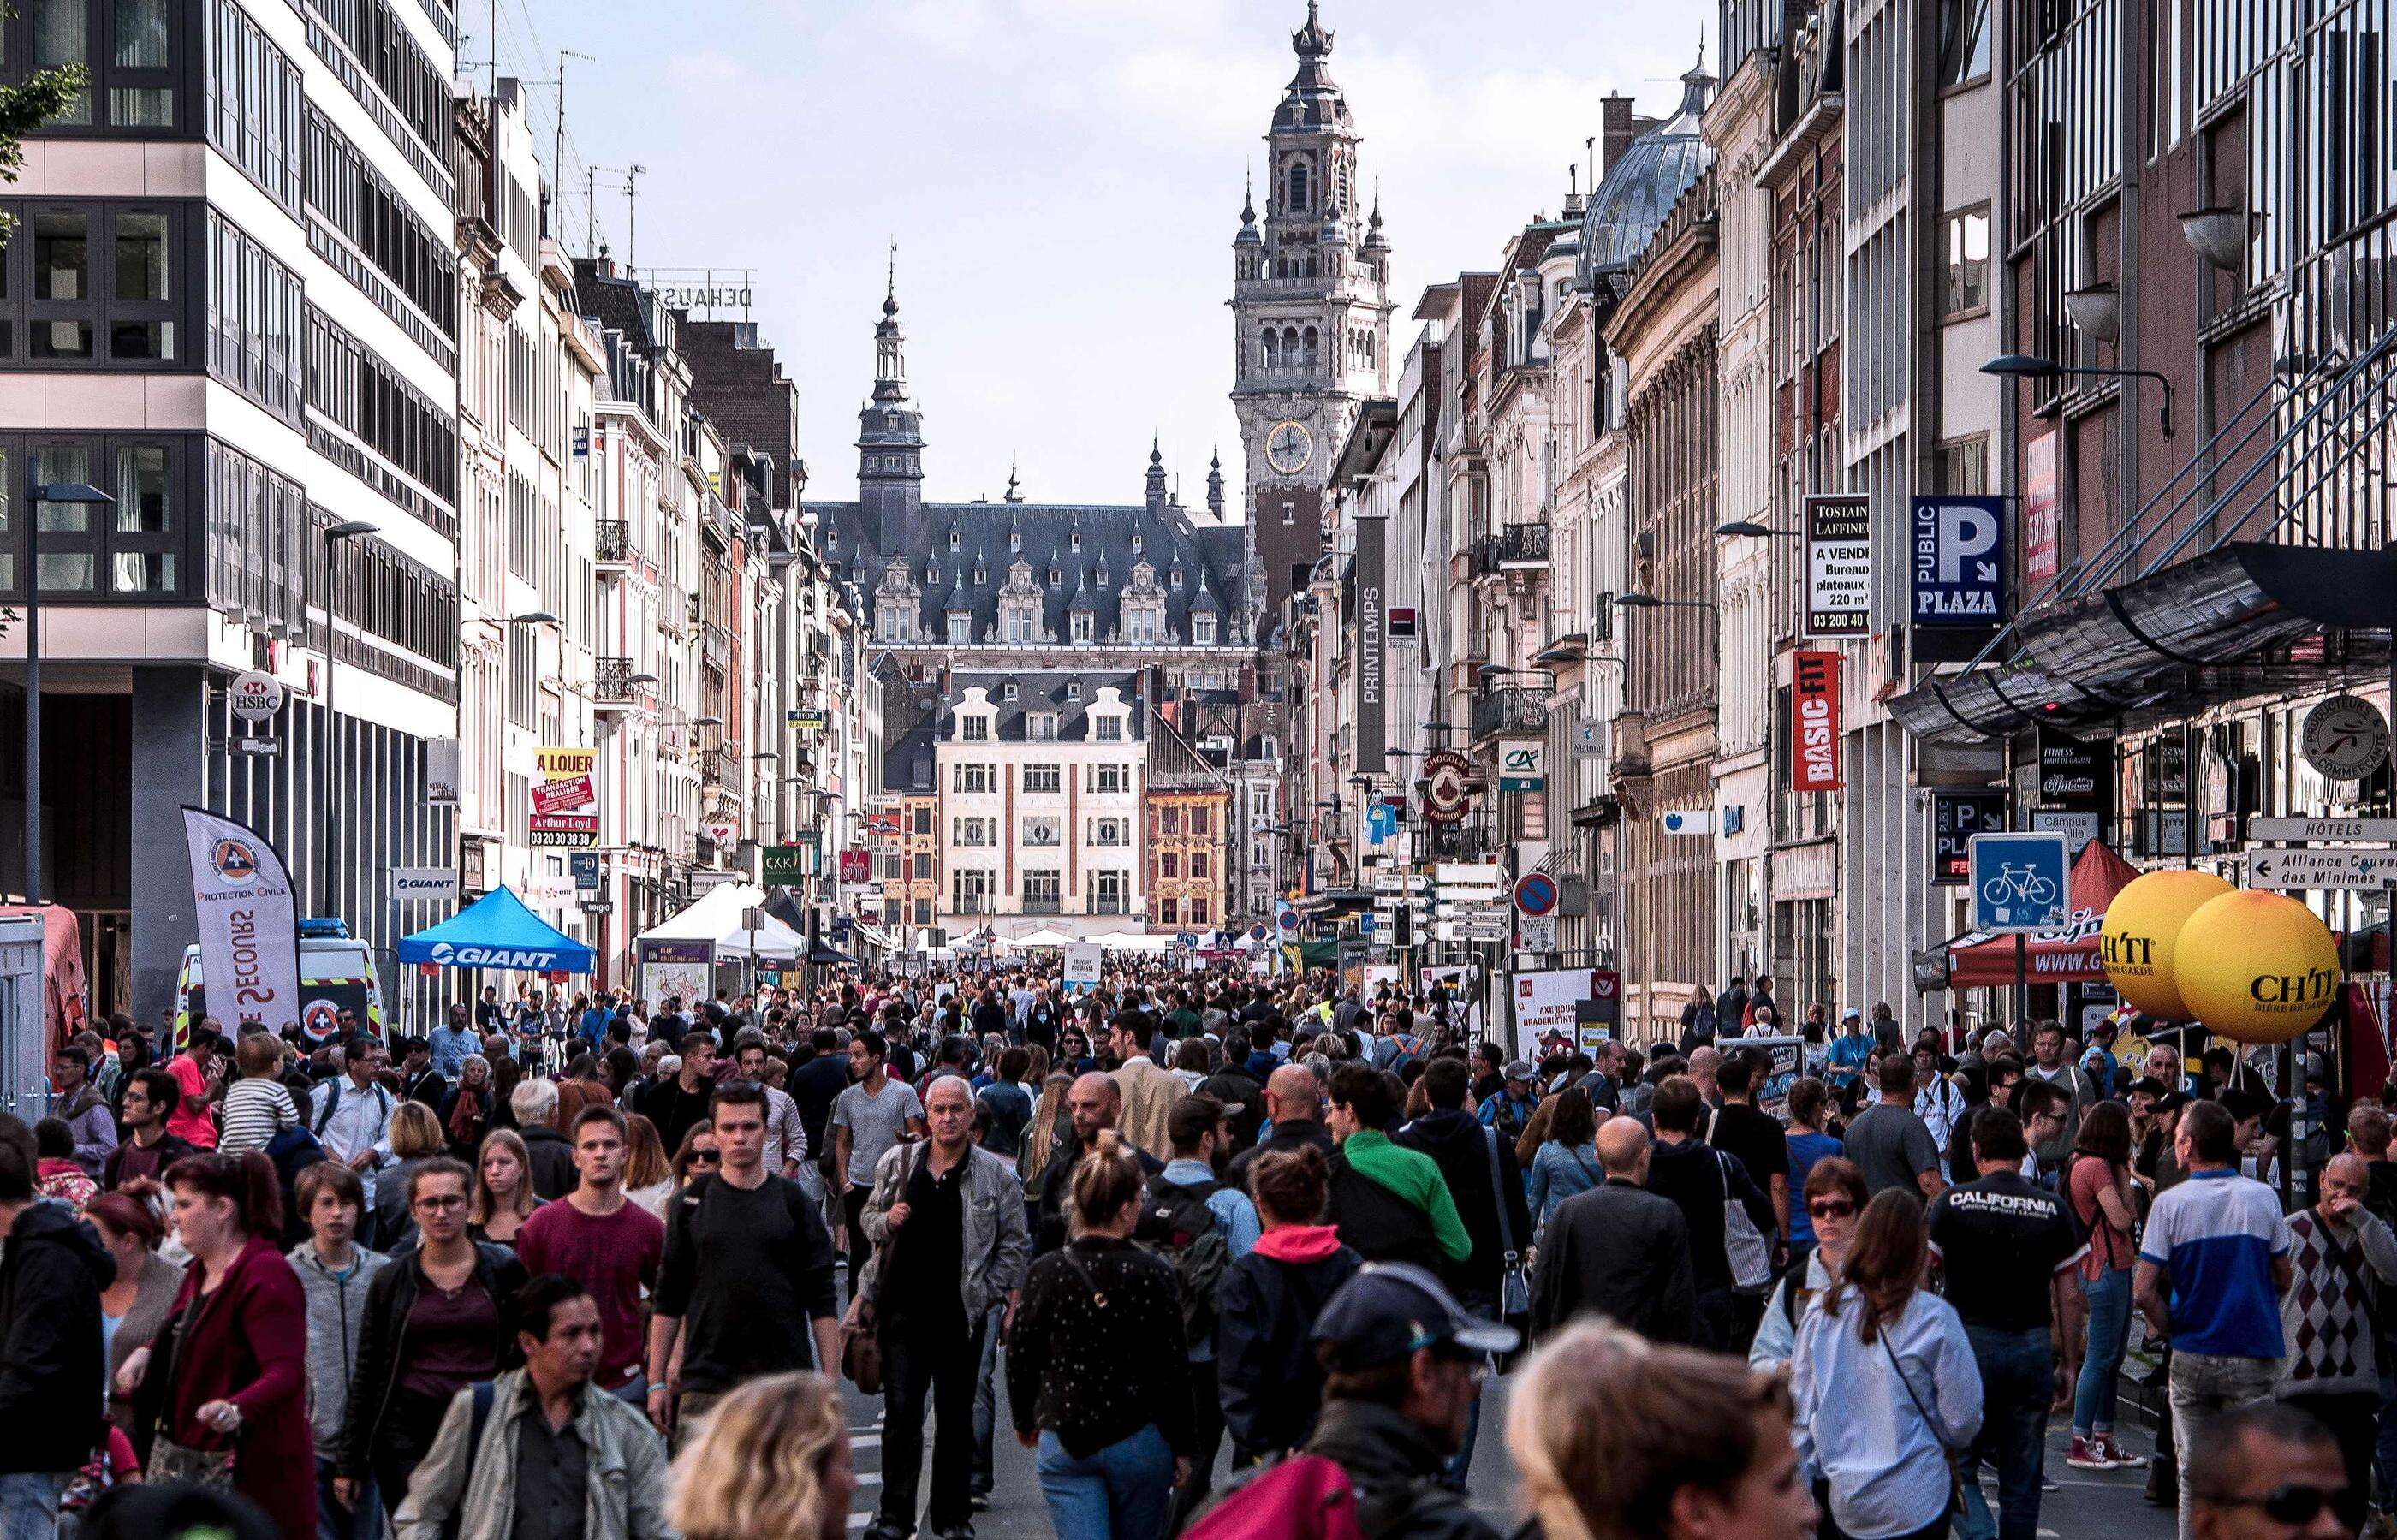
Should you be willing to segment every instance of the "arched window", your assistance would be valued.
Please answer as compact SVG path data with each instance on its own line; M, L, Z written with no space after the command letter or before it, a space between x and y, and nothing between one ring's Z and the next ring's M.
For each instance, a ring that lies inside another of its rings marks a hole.
M1294 326L1285 326L1282 334L1282 356L1284 368L1294 368L1298 365L1300 341L1298 328Z
M1287 206L1291 212L1304 212L1309 208L1310 193L1308 169L1305 162L1301 160L1292 163L1289 172Z
M1265 369L1271 370L1279 366L1276 329L1269 326L1263 329L1263 358Z
M1319 276L1318 257L1311 255L1306 258L1306 276L1311 278Z
M1302 355L1303 363L1307 366L1315 366L1319 360L1319 335L1316 328L1308 327L1304 330Z

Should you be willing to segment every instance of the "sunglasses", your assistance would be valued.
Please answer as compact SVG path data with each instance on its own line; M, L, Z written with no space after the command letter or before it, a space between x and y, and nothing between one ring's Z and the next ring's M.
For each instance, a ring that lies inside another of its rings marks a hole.
M2221 1507L2256 1507L2276 1523L2296 1527L2307 1525L2325 1509L2345 1500L2350 1489L2344 1485L2335 1488L2290 1483L2277 1486L2257 1496L2217 1499Z
M1815 1219L1844 1218L1851 1217L1856 1211L1852 1201L1826 1199L1808 1203L1808 1213Z
M712 1150L694 1150L690 1158L691 1164L720 1164L720 1152Z

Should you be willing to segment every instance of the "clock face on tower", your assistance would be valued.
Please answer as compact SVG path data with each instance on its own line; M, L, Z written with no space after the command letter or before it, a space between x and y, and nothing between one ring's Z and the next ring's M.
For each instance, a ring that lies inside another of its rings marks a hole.
M1296 475L1307 465L1311 458L1312 435L1305 425L1295 420L1286 420L1276 424L1269 430L1265 443L1267 461L1275 471L1285 475Z

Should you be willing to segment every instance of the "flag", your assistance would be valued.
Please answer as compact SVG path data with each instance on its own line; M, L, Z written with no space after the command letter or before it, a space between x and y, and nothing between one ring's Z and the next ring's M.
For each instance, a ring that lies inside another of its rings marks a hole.
M187 805L183 809L201 956L201 972L208 1013L237 1034L239 1022L255 1022L276 1033L300 1022L302 1011L295 902L292 885L281 856L265 838L236 820Z

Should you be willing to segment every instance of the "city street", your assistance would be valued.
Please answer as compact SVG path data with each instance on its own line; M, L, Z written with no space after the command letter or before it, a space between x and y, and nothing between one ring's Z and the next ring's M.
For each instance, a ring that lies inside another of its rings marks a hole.
M2060 1418L2051 1428L2046 1473L2058 1488L2043 1498L2040 1534L2064 1540L2100 1536L2108 1540L2168 1540L2175 1531L2174 1514L2143 1501L2143 1470L2092 1472L2068 1468L2063 1457L2069 1435ZM977 1540L1032 1540L1053 1533L1034 1471L1034 1454L1014 1442L1004 1421L994 1447L998 1480L991 1508L975 1519ZM1502 1533L1512 1533L1522 1517L1512 1508L1514 1480L1503 1443L1507 1380L1497 1379L1485 1398L1471 1487L1476 1506ZM863 1531L869 1523L880 1493L881 1402L844 1386L859 1480L850 1521L851 1531ZM2153 1443L2143 1427L2132 1430L2128 1442L2145 1452ZM1984 1472L1984 1490L1994 1499L1994 1478ZM1228 1458L1219 1464L1219 1479L1228 1468Z

